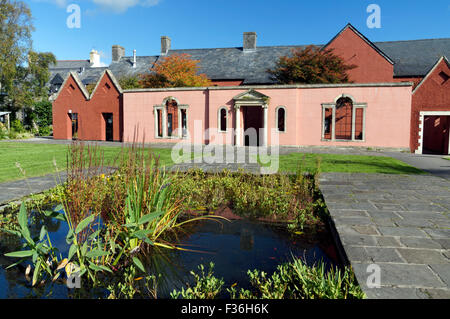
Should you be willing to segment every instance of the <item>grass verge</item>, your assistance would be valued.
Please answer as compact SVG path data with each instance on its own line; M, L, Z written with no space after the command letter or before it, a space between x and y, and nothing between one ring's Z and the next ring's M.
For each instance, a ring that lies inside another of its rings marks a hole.
M282 172L296 172L299 168L305 171L313 172L319 157L321 160L321 172L365 173L401 174L426 174L426 172L409 165L399 160L393 158L381 156L351 155L333 154L293 153L279 156L279 170Z
M20 163L21 167L25 170L27 178L31 177L42 176L48 174L55 173L55 167L53 162L55 159L58 169L66 169L68 145L39 144L8 142L2 142L0 145L0 183L17 180L25 178L15 164ZM105 165L111 162L120 154L122 147L100 147L104 154ZM171 153L171 149L152 149L156 155L160 156L160 162L163 166L172 164Z

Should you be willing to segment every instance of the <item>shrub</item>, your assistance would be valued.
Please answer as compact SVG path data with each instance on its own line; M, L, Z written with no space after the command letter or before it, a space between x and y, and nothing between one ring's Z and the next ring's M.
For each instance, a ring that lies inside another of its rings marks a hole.
M44 127L39 127L38 135L41 136L50 136L51 132L51 128L48 126L42 126Z
M319 211L323 209L321 203L318 199L317 181L314 176L304 176L301 172L293 176L279 174L275 175L259 176L242 172L237 173L225 172L213 174L208 174L198 170L193 170L185 174L179 174L174 182L177 186L179 196L183 201L183 210L196 209L205 209L212 212L223 206L228 206L237 214L244 217L261 218L268 218L276 220L292 220L295 227L303 229L306 225L315 228L321 224Z
M23 125L19 119L16 119L11 122L11 130L14 130L16 134L17 133L25 133L26 131Z

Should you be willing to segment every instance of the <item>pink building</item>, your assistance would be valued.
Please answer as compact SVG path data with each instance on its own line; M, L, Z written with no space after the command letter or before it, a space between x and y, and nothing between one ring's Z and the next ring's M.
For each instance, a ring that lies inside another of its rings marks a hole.
M409 149L410 139L412 83L378 83L374 84L344 84L245 86L163 89L140 89L123 91L123 141L130 142L135 139L149 143L161 143L186 141L195 144L226 144L239 146L250 145L268 146L272 145L297 146L336 146L383 147Z

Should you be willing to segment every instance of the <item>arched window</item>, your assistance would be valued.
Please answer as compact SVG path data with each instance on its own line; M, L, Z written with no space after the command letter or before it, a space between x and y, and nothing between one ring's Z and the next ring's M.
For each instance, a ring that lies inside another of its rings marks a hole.
M228 111L226 107L220 107L218 113L218 118L219 132L226 132L227 130L228 115Z
M342 97L337 100L336 104L335 123L335 138L339 140L352 140L352 123L353 101L348 97Z
M189 105L181 104L179 102L176 98L171 96L164 99L161 105L154 105L155 127L155 138L183 138L188 136L188 111Z
M281 106L279 106L276 110L276 125L278 132L286 132L286 111L285 107Z
M348 95L343 94L343 95L337 98L334 103L326 103L322 104L323 117L322 132L322 140L365 141L365 110L368 104L364 103L356 103L354 99Z
M167 100L166 103L167 124L167 134L170 138L173 134L178 128L178 105L177 100L173 99L171 100Z

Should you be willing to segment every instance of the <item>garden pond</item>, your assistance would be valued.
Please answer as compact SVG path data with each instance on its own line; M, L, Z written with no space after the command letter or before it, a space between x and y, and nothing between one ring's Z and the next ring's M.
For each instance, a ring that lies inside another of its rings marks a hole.
M189 273L201 264L206 266L213 262L215 275L224 280L226 288L235 285L246 289L250 288L247 274L248 270L258 269L269 274L273 273L279 264L291 261L293 257L301 258L306 264L311 266L322 260L327 269L339 265L333 240L326 231L307 236L301 233L288 231L286 224L246 219L227 213L228 220L203 220L190 224L182 229L177 237L177 246L185 250L173 250L161 248L155 248L142 259L149 274L160 275L157 281L157 298L170 298L170 293L175 289L180 289L193 282L193 276ZM25 276L26 263L6 270L16 260L3 256L8 252L20 250L21 243L19 239L13 236L0 234L0 298L50 298L54 299L79 298L107 298L110 292L104 288L97 288L82 292L75 289L69 289L63 281L47 283L32 288L30 279ZM29 223L31 234L38 235L42 225L46 225L53 245L63 255L67 255L70 246L66 243L67 223L51 218L38 218Z

